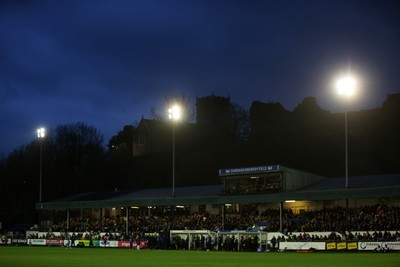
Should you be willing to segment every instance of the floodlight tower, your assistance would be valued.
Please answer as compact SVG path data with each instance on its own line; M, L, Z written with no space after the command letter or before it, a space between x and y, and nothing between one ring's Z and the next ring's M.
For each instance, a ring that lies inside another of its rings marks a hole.
M40 163L39 180L39 201L41 204L42 200L42 168L43 162L42 164L43 152L43 139L45 138L46 132L45 128L41 128L37 129L37 137L39 138L40 144Z
M348 190L349 175L348 174L348 102L355 94L357 83L356 79L349 73L347 75L343 76L338 80L336 85L337 91L339 95L345 97L345 110L344 114L345 118L345 175L345 190ZM347 230L349 218L349 211L348 213L349 205L349 200L347 195L345 204L346 206L346 230Z
M344 111L345 119L345 188L347 191L348 187L348 101L354 96L356 88L357 83L354 77L349 74L345 76L344 76L338 80L336 85L338 94L341 96L345 97L345 113Z
M172 197L175 197L175 131L176 123L181 119L182 115L181 107L179 105L175 104L173 106L168 109L168 116L169 118L172 122L173 133L172 156Z

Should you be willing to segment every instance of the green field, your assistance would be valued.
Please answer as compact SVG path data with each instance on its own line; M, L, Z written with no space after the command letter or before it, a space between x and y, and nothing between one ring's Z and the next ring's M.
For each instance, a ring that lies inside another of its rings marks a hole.
M90 266L103 267L109 267L114 266L123 267L127 266L150 267L190 266L223 267L249 267L267 266L276 267L400 267L400 253L387 253L377 254L369 252L323 252L307 253L285 252L226 252L148 250L138 250L103 248L78 248L68 249L60 247L20 247L9 246L5 247L0 247L0 267L34 267L38 266L45 267L65 266L66 267L86 267Z

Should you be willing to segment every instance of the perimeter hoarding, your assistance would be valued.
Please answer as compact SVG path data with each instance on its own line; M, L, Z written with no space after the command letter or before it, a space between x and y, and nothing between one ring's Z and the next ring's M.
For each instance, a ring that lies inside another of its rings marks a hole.
M400 250L400 242L387 242L383 241L385 242L359 242L358 245L358 250L363 251L372 251L376 249L382 248L386 248L390 250L396 250L396 251Z
M282 250L308 250L312 249L319 250L325 250L326 244L326 242L280 242L279 245L279 249Z

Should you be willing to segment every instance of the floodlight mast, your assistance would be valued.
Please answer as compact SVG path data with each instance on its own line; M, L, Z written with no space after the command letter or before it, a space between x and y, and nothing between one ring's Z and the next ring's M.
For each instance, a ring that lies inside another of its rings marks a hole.
M40 142L40 158L39 183L39 202L42 203L42 176L43 158L43 139L44 139L46 135L46 131L44 127L37 129L37 136Z
M172 122L173 133L172 155L172 197L175 197L175 130L176 122L180 120L182 116L182 113L181 108L179 105L175 104L170 108L168 110L168 116L169 118Z
M345 97L345 110L344 114L345 124L344 126L345 130L345 183L345 190L348 190L349 179L348 168L349 170L348 163L348 102L355 94L357 87L357 82L355 78L349 73L338 80L336 86L338 95ZM346 229L347 229L349 217L348 208L349 210L349 200L346 195Z
M345 188L347 191L348 187L348 100L352 97L354 96L356 88L356 81L354 77L349 74L343 77L342 77L338 80L336 85L338 94L345 97L345 110L344 114L345 118Z

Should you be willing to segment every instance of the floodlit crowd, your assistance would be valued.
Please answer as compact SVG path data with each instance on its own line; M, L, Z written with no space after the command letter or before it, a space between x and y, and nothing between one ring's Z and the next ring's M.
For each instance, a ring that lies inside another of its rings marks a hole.
M224 219L219 215L213 215L205 213L195 213L179 215L130 216L128 224L123 216L104 216L101 221L95 218L83 217L70 218L69 229L66 229L66 222L61 222L53 225L51 231L56 232L77 232L85 234L105 232L110 234L110 239L125 239L130 238L124 234L129 232L131 237L143 236L147 233L166 233L170 230L208 230L212 231L227 230L241 230L258 229L270 232L276 232L280 231L279 218L279 209L269 209L259 214L253 215L227 214ZM397 240L400 236L392 236L388 231L400 229L400 206L373 205L347 209L342 207L328 208L312 211L303 211L299 213L294 213L289 209L285 209L283 213L283 234L294 240L320 240L335 239L338 237L326 236L295 236L290 233L302 232L328 232L349 233L346 239L351 240ZM364 232L368 230L371 234L357 234L357 231Z

